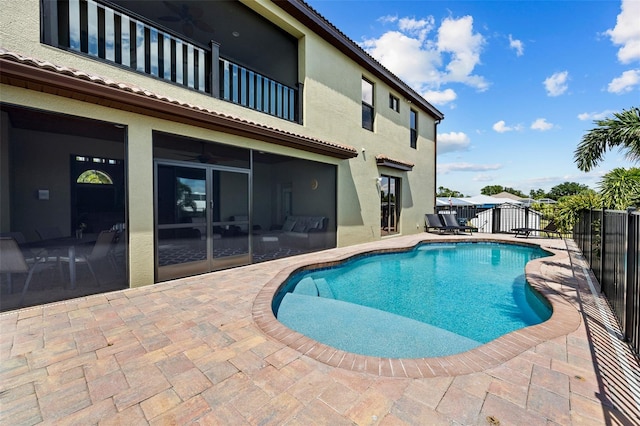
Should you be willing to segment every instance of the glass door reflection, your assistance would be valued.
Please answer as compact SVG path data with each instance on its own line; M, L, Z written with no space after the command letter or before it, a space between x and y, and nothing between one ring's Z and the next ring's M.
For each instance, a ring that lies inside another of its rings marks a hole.
M217 269L251 263L249 207L249 173L242 171L219 170L213 169L211 183L212 209L212 232L210 245L212 249L213 259L213 269Z
M158 281L199 274L230 267L251 263L249 205L249 171L236 171L208 165L158 163L156 171L156 268Z

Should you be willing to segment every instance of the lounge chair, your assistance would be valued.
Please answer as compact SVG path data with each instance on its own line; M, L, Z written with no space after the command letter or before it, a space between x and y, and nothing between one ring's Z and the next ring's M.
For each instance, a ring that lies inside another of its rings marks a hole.
M457 219L457 215L453 214L441 214L440 216L444 225L449 227L456 231L456 233L460 231L464 232L469 231L472 235L474 231L479 231L476 227L464 225L460 225Z
M556 225L554 221L550 221L543 229L524 227L518 228L514 228L510 231L515 233L515 237L523 236L527 239L531 233L536 232L542 233L546 233L549 238L553 234L561 238L562 236Z
M30 265L26 260L16 240L11 237L0 237L0 273L6 273L8 278L9 288L10 294L13 290L12 285L12 274L27 274L21 295L20 302L20 306L23 306L25 297L34 273L37 270L47 267L46 258L36 258Z
M434 229L440 232L440 233L445 232L451 232L455 231L457 227L448 226L442 223L441 217L437 214L425 214L425 232L429 232L430 229Z

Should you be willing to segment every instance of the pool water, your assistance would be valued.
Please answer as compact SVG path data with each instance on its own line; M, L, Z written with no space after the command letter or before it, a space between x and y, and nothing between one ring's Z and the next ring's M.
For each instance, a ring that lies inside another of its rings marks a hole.
M525 282L524 269L527 261L550 255L542 249L517 245L489 243L428 244L424 243L409 251L362 256L333 267L301 272L291 277L274 300L274 313L283 324L316 340L345 351L372 356L412 358L450 355L468 350L515 330L546 321L551 315L550 305Z

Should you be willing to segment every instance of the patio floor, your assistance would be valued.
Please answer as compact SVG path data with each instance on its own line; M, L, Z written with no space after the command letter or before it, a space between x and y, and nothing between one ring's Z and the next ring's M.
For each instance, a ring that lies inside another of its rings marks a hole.
M619 332L615 320L573 242L556 239L516 239L510 235L441 236L424 233L272 261L149 286L84 297L0 314L0 424L25 425L38 423L152 425L176 424L273 425L349 424L414 425L451 424L536 425L640 425L640 364L627 345L615 337ZM325 347L280 326L264 306L283 277L299 266L342 258L366 250L413 246L419 241L463 240L536 242L559 254L527 269L527 278L553 299L555 322L482 346L479 354L417 360L399 360L360 358Z

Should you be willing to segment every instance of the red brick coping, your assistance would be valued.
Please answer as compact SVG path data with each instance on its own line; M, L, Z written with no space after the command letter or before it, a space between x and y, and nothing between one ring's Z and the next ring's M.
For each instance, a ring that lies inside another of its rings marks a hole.
M290 275L299 270L336 265L355 255L379 253L408 250L416 245L370 250L338 256L332 260L315 263L299 263L290 265L284 268L260 290L254 302L252 313L255 322L262 331L272 338L309 357L334 367L386 377L424 378L440 376L454 376L479 372L497 366L546 341L571 333L577 329L581 321L580 313L553 286L572 285L566 282L561 282L560 275L552 276L548 273L555 265L568 263L568 252L547 247L543 248L554 255L533 260L525 266L525 276L531 287L539 292L551 304L553 311L550 319L540 324L513 331L490 342L465 352L441 357L417 358L389 358L360 355L340 350L314 340L287 327L277 320L272 311L272 299ZM488 238L456 239L453 243L462 241L508 243L503 240L493 240ZM535 246L540 245L521 242L520 245ZM437 241L430 240L425 243Z

